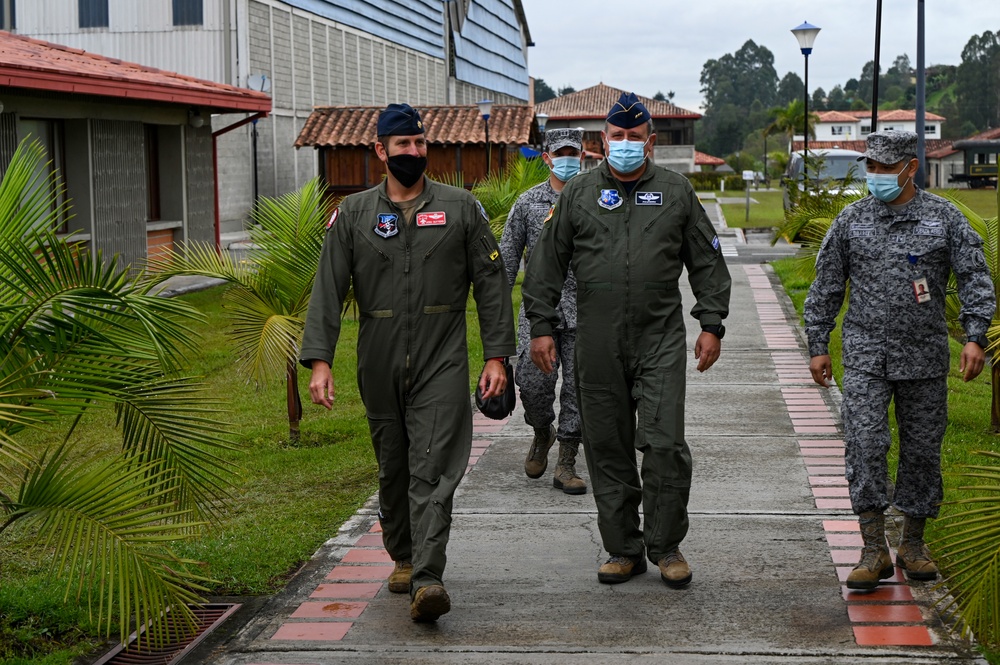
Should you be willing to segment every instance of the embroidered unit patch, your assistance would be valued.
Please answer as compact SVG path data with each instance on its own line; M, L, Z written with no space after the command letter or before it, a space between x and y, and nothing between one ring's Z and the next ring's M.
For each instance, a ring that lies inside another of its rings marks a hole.
M399 217L395 214L389 213L380 213L374 229L375 233L384 238L388 238L396 235L399 231L397 222Z
M663 197L661 192L639 192L637 191L635 195L635 201L636 205L651 205L662 206Z
M601 192L598 203L603 208L611 210L616 208L622 205L623 201L617 189L602 189Z
M418 227L431 226L438 226L446 224L446 212L427 212L425 213L418 213L416 217L416 224Z

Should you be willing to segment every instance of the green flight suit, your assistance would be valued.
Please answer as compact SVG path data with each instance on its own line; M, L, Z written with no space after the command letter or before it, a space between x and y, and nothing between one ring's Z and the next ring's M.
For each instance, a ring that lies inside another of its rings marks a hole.
M466 329L466 310L470 283L476 300L485 358L502 357L515 354L513 313L503 262L496 242L478 202L468 191L426 180L411 224L386 194L385 184L345 198L334 215L322 252L305 325L301 362L310 368L313 358L331 362L340 330L341 307L352 281L360 318L357 377L379 467L380 518L386 550L394 561L413 561L411 593L421 586L442 583L451 519L453 495L466 470L471 449L472 423Z
M704 325L720 324L728 313L731 280L714 229L687 178L646 161L646 169L629 195L606 164L570 179L544 228L526 270L522 291L533 338L549 335L558 323L557 304L568 267L576 275L578 316L576 356L577 389L586 458L598 511L598 523L605 549L611 554L636 555L644 551L654 564L680 544L688 529L687 507L692 471L691 455L684 436L684 408L687 349L678 280L685 265L697 302L690 313ZM643 452L641 483L634 450ZM639 500L643 502L644 530L639 531Z

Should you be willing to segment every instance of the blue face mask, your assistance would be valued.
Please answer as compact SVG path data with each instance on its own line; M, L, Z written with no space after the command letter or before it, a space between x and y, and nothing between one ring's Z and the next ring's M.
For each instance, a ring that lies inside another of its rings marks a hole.
M609 149L608 160L611 167L621 174L628 174L634 172L642 166L645 160L645 149L646 141L630 141L626 140L614 141L609 141Z
M899 185L898 178L907 168L908 164L898 173L894 174L890 173L886 174L870 173L866 174L867 185L870 193L878 199L884 202L889 203L897 199L905 187L905 181L903 186Z
M574 176L578 174L580 170L580 157L576 156L561 156L557 157L551 157L552 162L551 171L559 181L566 182Z

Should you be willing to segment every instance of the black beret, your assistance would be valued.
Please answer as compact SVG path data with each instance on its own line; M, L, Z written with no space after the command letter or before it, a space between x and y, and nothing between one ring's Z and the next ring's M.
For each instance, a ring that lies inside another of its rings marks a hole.
M608 113L606 120L610 124L627 129L639 126L649 121L651 117L645 106L640 102L635 93L623 93Z
M407 136L425 133L424 129L418 112L407 104L389 104L379 115L377 125L377 136L401 135Z

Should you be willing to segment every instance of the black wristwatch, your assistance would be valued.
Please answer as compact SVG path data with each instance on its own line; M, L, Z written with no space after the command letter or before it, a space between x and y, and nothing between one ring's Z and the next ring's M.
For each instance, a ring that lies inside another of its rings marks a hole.
M966 338L967 343L975 343L985 350L989 343L987 337L984 335L971 335Z
M715 325L702 325L700 329L704 332L708 332L714 335L719 339L723 339L726 331L725 326L721 324Z

